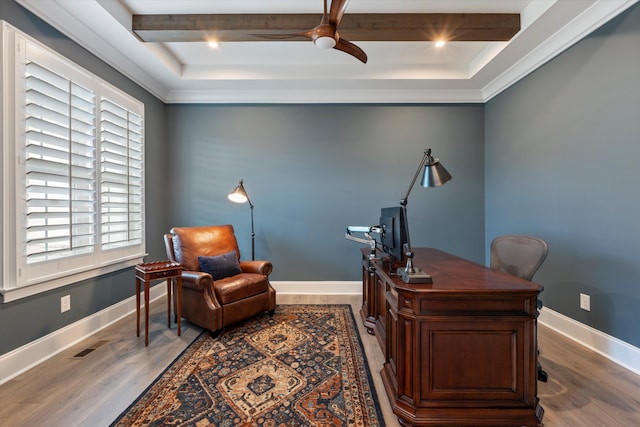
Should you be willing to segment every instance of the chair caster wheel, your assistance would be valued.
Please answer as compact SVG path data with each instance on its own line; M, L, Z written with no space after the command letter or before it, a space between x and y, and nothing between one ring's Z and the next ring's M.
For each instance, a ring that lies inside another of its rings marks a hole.
M548 381L548 375L543 369L539 367L537 373L537 377L539 381L546 382Z

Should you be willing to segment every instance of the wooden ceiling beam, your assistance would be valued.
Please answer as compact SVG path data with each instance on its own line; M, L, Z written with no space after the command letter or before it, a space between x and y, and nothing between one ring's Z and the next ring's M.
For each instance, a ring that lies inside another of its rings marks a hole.
M509 41L520 29L520 14L482 13L408 14L379 14L355 13L344 15L338 29L341 37L351 41L428 41L443 39L449 41ZM133 15L132 30L143 42L197 42L215 39L222 42L237 41L266 41L259 35L265 36L300 32L314 27L320 23L321 14L171 14L169 15Z

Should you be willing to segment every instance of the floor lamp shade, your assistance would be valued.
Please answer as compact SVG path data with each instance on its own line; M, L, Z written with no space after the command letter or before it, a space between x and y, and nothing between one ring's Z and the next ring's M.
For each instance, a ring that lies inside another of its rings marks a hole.
M240 182L228 196L229 200L236 203L245 203L250 200L249 199L243 184L243 180L240 180Z

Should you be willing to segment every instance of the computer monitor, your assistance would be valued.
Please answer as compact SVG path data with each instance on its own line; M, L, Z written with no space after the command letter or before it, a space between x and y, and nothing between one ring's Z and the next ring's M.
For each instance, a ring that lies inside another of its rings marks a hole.
M389 207L382 208L380 216L380 226L382 229L381 238L382 251L389 255L393 260L402 261L404 257L404 247L407 242L406 218L402 206Z

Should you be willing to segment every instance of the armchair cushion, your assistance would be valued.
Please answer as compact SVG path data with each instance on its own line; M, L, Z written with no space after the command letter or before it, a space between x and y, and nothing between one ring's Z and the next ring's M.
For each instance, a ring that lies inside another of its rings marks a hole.
M221 255L211 256L198 256L199 265L202 272L210 273L214 280L218 280L236 275L242 273L236 251L230 251Z
M250 273L246 273L237 275L219 280L215 280L213 285L216 295L222 305L224 305L260 294L268 293L269 285L267 276Z

